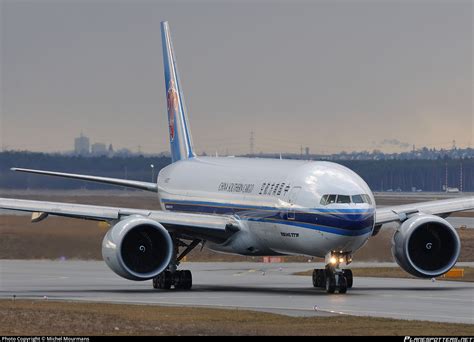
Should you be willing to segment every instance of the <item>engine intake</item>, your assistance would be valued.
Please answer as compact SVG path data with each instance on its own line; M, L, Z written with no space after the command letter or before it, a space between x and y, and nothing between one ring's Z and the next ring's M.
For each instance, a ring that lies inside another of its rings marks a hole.
M412 217L405 221L395 233L392 240L392 253L399 266L407 272L415 276L423 278L428 278L440 276L450 270L455 264L459 256L461 246L459 237L455 229L444 219L437 216L421 214Z
M171 260L173 249L173 244L170 236L166 229L159 223L153 220L139 216L132 216L119 222L110 229L104 238L102 245L102 254L105 262L115 273L125 278L132 280L147 280L156 276L166 269Z

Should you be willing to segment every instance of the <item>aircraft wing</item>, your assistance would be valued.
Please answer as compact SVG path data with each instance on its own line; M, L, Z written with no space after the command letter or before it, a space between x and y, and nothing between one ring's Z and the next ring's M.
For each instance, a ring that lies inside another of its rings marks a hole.
M460 198L441 200L422 202L397 206L391 206L379 208L376 209L376 226L380 226L383 224L391 222L400 222L405 220L409 215L417 213L431 214L443 217L447 217L452 213L460 211L470 210L474 209L474 197L465 197Z
M66 203L0 198L0 209L14 210L34 213L32 217L32 222L38 222L50 215L91 220L114 222L133 215L139 215L155 220L163 225L168 231L173 232L192 239L199 238L214 241L221 241L225 240L238 230L238 224L232 216L180 213L152 210L122 208Z
M67 178L85 181L94 182L113 185L133 188L157 193L158 187L156 183L153 183L138 181L121 179L88 175L66 173L40 170L17 168L11 168L12 171L35 174L51 176Z

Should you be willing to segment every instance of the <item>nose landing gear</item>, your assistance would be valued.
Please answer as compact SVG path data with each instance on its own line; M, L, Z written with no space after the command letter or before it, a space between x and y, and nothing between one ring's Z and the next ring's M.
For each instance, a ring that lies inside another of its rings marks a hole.
M352 288L353 282L353 275L351 269L340 269L339 266L343 263L349 264L352 260L351 256L346 253L339 253L331 252L326 258L326 265L325 269L314 269L312 278L314 287L317 288L325 289L327 293L335 293L336 291L341 294L346 293L348 288Z

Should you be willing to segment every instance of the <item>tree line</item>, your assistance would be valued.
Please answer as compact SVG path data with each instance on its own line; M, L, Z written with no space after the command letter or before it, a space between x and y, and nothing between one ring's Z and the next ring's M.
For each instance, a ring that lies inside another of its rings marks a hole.
M100 189L111 189L109 185L51 177L32 175L10 171L10 167L17 167L86 174L151 182L153 177L155 181L160 169L170 164L171 160L167 157L134 156L130 157L92 157L68 156L53 154L8 151L0 153L0 188L7 189ZM373 191L383 191L392 190L411 191L415 188L424 191L442 191L447 175L448 181L448 187L459 188L466 192L474 192L474 159L451 159L446 158L434 160L355 160L337 161L359 174L367 182Z

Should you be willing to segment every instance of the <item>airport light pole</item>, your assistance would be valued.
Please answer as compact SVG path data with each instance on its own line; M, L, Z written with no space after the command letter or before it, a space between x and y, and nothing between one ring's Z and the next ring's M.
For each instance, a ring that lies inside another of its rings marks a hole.
M152 182L154 182L154 164L150 164L151 169L152 173Z

